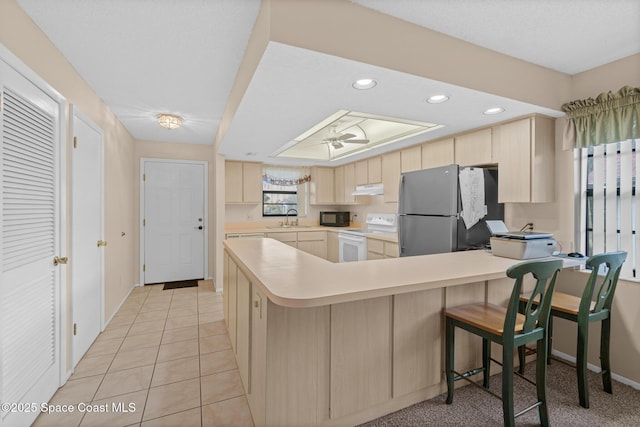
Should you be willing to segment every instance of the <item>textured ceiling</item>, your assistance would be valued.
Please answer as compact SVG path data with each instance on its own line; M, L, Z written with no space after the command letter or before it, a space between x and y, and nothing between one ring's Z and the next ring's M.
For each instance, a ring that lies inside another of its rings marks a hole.
M136 139L203 144L212 144L260 6L260 0L16 0L123 123ZM375 70L386 82L374 91L354 92L350 84L364 70L369 71L377 67L320 53L271 42L268 47L223 141L221 151L231 158L247 158L246 152L259 153L249 159L276 162L269 155L298 135L336 111L344 109L444 124L445 128L433 132L432 138L489 124L469 110L497 102L507 103L508 114L495 119L500 120L545 109L384 69ZM353 2L527 61L570 74L585 70L640 51L640 0L353 0ZM436 110L423 102L425 97L443 88L467 103L449 101ZM156 115L162 111L184 116L183 127L172 132L157 126ZM319 79L315 86L307 83Z

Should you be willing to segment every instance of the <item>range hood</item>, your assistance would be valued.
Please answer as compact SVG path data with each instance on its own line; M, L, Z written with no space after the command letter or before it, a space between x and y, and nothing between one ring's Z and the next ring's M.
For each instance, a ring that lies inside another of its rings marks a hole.
M356 186L356 190L351 194L355 196L364 195L382 195L384 192L383 183L373 184L362 185Z

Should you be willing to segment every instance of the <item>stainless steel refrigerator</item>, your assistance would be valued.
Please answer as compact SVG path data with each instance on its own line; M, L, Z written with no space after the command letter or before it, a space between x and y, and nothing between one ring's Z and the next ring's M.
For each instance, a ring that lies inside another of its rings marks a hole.
M474 187L466 185L464 193L466 198L484 195L485 216L468 229L461 215L462 201L459 174L461 169L457 164L442 167L420 170L401 174L398 210L398 236L401 256L413 256L481 248L488 244L491 235L485 221L490 220L504 219L504 206L498 203L498 175L496 169L476 168L467 172L474 173L477 179L479 173L483 178L476 181L480 184Z

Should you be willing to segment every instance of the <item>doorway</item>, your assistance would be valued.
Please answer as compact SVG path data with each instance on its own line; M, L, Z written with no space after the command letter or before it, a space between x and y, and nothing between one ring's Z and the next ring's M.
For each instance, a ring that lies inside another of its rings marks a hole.
M161 283L202 278L207 276L206 260L207 256L207 162L152 159L141 159L142 180L141 185L141 284Z
M71 118L72 153L71 160L71 193L72 202L71 213L71 272L72 324L71 328L72 344L72 366L75 367L103 328L104 298L104 252L106 244L102 239L103 233L103 139L102 130L72 105L70 110Z

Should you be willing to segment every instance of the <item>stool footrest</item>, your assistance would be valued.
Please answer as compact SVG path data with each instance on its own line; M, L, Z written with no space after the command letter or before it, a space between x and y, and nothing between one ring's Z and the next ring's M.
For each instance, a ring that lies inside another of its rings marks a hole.
M467 378L477 374L480 373L484 372L486 370L483 368L476 368L474 369L473 369L463 373L459 373L455 371L456 375L454 378L454 381L457 381L461 379L467 379Z

